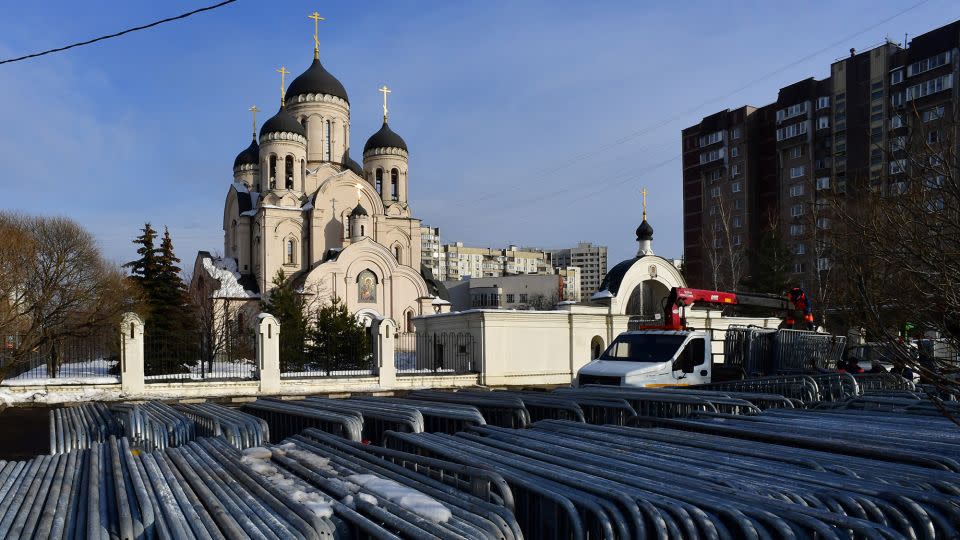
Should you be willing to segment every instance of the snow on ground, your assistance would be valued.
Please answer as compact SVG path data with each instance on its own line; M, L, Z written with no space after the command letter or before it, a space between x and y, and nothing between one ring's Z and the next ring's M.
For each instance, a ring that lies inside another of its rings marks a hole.
M45 364L39 365L16 376L4 379L0 385L7 386L51 385L76 384L110 384L119 382L119 378L110 373L111 369L116 366L117 362L103 359L89 361L65 363L61 365L56 377L51 377Z
M257 298L260 296L250 290L245 290L243 286L239 284L240 275L237 270L236 261L230 258L209 258L205 257L203 260L203 266L206 272L213 278L219 281L220 287L213 293L213 297L218 298Z
M157 380L204 380L219 377L244 378L256 378L255 363L253 360L239 360L235 362L218 360L212 363L212 368L207 362L199 362L189 367L190 372L168 374L150 375L144 377L146 381Z

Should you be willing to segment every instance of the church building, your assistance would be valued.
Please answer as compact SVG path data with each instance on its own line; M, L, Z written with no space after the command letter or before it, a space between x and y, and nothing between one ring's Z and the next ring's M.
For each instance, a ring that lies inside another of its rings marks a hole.
M383 85L383 125L364 142L359 164L351 144L350 101L343 84L320 63L317 34L311 65L284 89L285 68L281 67L281 101L279 110L256 131L255 105L253 141L234 159L233 181L227 191L223 217L224 243L223 256L217 259L202 251L195 266L220 281L219 291L236 290L240 293L214 295L253 303L269 292L280 270L302 292L324 302L338 298L361 319L392 317L404 331L412 329L414 317L448 310L443 287L421 263L420 219L414 218L409 198L408 144L388 124L387 96L390 90ZM201 257L212 259L201 265Z

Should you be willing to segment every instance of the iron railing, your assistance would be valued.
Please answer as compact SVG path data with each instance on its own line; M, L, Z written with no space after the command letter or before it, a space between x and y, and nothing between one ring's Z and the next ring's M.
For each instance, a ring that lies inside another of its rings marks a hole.
M731 327L726 331L724 345L724 364L729 367L738 368L748 377L789 373L796 373L836 367L844 348L846 341L844 337L805 331L783 329L779 330L749 327Z
M395 367L399 375L442 374L462 374L479 372L480 364L477 354L477 345L474 336L467 332L436 333L430 332L417 332L397 334L395 348Z
M5 337L0 348L0 375L5 385L32 384L78 384L115 383L119 381L120 336L117 330L111 327L102 329L89 335L56 338L29 350L20 349L22 341L16 336Z
M200 333L169 334L165 333L152 334L148 326L144 336L144 366L145 380L149 383L198 381L207 380L250 380L258 378L254 338L253 332L229 332L217 339L207 339Z
M307 342L301 350L281 350L280 365L282 378L324 378L368 376L375 374L375 362L370 334L353 338L328 339L321 342Z

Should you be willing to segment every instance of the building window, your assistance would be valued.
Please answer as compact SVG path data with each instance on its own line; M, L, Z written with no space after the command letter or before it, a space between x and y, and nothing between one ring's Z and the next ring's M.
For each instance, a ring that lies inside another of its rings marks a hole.
M796 204L791 206L791 216L794 217L799 217L803 215L804 213L804 208L802 204Z
M519 296L519 302L522 304L526 304L528 301L528 295L525 293L520 293Z
M701 136L698 141L698 146L701 147L707 146L722 141L723 131L717 131L704 136Z
M743 199L735 199L734 204L734 208L737 210L742 210L744 207L744 203Z
M709 215L712 216L716 215L718 213L719 209L718 205L712 205L709 211Z
M401 262L402 249L400 245L395 245L394 248L394 255L397 262Z
M720 188L719 186L715 186L710 189L710 193L711 197L719 197L720 195Z
M722 243L722 238L716 236L713 240L713 247L716 248L721 248L723 244Z
M806 121L797 123L777 129L776 134L776 140L780 141L808 133L808 122Z
M950 59L950 52L949 51L924 59L909 65L907 68L907 76L909 77L931 70L946 64Z
M803 235L804 231L804 224L790 224L790 236L799 236Z
M807 109L807 101L802 103L796 104L777 111L776 115L777 123L793 117L806 113Z
M375 185L377 192L382 194L383 176L383 169L377 168L375 172Z
M393 168L391 171L391 196L393 200L398 200L399 196L399 172L397 168Z
M804 195L804 187L801 183L797 185L794 185L789 187L789 193L791 197L796 197Z
M285 189L294 189L293 175L293 171L294 163L293 156L289 155L285 157Z
M829 128L830 125L829 120L829 116L822 116L817 119L817 129L825 129Z
M742 236L738 234L739 235L734 235L733 239L733 243L736 247L742 245Z
M806 253L806 248L805 244L800 243L795 246L794 254L798 255L805 255Z
M722 169L715 169L706 173L706 178L709 182L713 182L718 180L722 178Z
M798 178L804 176L805 172L805 166L800 166L796 167L790 167L790 178Z
M816 179L816 189L818 190L829 189L830 185L830 177L820 177Z
M922 117L923 122L929 122L934 120L938 120L942 118L944 114L944 107L945 106L941 105L924 111L923 110Z
M905 94L905 101L910 101L949 89L953 88L953 74L951 73L946 75L925 81L907 88Z
M731 132L731 138L734 140L738 140L741 136L741 128L739 127L735 127Z
M905 121L902 115L893 115L890 120L890 129L895 129L905 126Z
M816 222L817 228L825 230L830 228L830 222L829 218L823 217L819 217L821 218L817 218Z
M742 182L736 181L738 182L733 182L731 185L731 192L736 193L738 193L742 191Z
M817 98L816 109L819 110L830 106L830 96L822 96Z
M803 154L803 147L799 144L788 149L788 158L800 158Z
M737 164L733 164L731 167L731 176L735 177L740 175L741 173L740 165L738 162Z
M269 177L270 185L271 189L275 187L276 176L277 172L277 155L271 155L269 159Z
M515 294L511 293L507 293L506 296L506 303L510 304L515 303Z
M804 273L805 271L805 263L799 262L798 262L794 264L794 273Z
M899 159L897 160L891 160L889 166L889 170L890 174L899 174L905 172L906 168L906 159Z
M890 85L897 84L903 81L904 77L904 73L902 69L897 69L892 71L890 77Z
M817 271L825 271L830 269L831 265L829 258L817 258Z
M292 239L288 239L286 242L286 264L291 265L296 264L296 241Z
M718 160L725 158L725 148L721 147L721 148L716 149L701 153L700 156L700 164L703 164Z
M927 133L927 141L929 144L933 144L939 142L940 138L939 135L939 131L934 130Z
M904 101L904 92L891 92L890 97L891 105L895 108L903 106Z
M326 120L326 145L325 149L327 161L332 161L332 128L330 120Z
M736 228L742 228L743 224L742 217L740 216L734 216L731 221L733 227Z

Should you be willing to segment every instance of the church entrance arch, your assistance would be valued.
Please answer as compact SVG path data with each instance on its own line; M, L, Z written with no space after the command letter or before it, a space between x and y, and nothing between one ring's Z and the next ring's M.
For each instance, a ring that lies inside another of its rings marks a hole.
M355 318L360 322L367 328L371 327L374 320L382 318L382 316L376 311L372 309L360 309L355 314Z
M646 320L653 320L663 312L663 303L669 293L669 289L665 284L658 280L654 279L649 279L642 282L632 291L627 303L626 315L631 315L638 316Z

